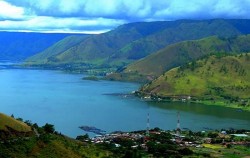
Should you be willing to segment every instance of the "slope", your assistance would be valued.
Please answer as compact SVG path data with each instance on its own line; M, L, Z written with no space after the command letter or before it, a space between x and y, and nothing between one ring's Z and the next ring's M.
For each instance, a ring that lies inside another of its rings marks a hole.
M250 25L250 20L232 20L216 19L214 20L183 20L173 21L151 22L143 22L126 24L108 32L98 35L94 35L65 51L53 56L54 61L48 60L46 64L58 65L68 63L68 64L79 63L90 65L93 67L121 67L146 56L154 52L171 44L186 40L198 39L209 36L216 35L223 37L231 37L237 35L250 33L250 27L246 27ZM35 61L39 62L39 58Z
M127 45L121 49L119 53L116 53L116 57L122 57L120 56L126 57L129 59L133 59L137 60L165 47L168 45L182 41L189 40L193 40L202 38L215 35L222 37L230 37L241 34L246 34L250 33L250 29L245 28L250 25L250 21L244 20L231 20L215 19L213 20L180 20L172 22L168 22L169 24L161 31L155 33L146 37L132 42ZM235 21L237 24L236 26Z
M165 73L155 80L144 86L140 89L141 93L145 95L155 95L164 97L181 98L186 98L186 96L190 96L197 99L202 100L209 100L213 101L220 100L226 100L226 103L233 102L238 102L238 103L249 108L250 104L250 53L236 55L234 56L224 56L220 54L207 57L201 60L195 61L180 67L174 68L169 71Z
M0 130L3 131L8 131L8 128L10 128L16 131L21 132L30 132L31 130L31 128L26 124L13 118L2 113L0 113Z
M164 26L157 24L162 22L158 22L154 23L132 23L123 25L113 30L103 34L97 35L93 35L76 45L70 48L65 51L60 53L53 58L56 59L56 62L48 60L47 64L75 63L95 64L100 65L105 63L103 61L113 54L116 51L124 46L128 43L153 33L154 32L160 30ZM40 62L40 59L37 59L34 63L35 64ZM42 55L45 52L41 52ZM147 29L152 28L154 29Z
M72 157L70 158L91 157L97 157L112 156L111 152L104 150L100 147L96 145L89 143L84 143L60 134L57 132L46 130L45 126L40 127L36 124L29 123L30 127L24 123L4 114L0 113L0 157L3 158L7 157L30 158L36 157L43 158L53 157L54 158L67 158ZM37 135L33 134L25 134L32 132L31 127L36 129ZM53 128L53 124L51 127Z
M33 133L31 129L31 127L24 123L15 119L4 114L0 113L0 140L4 140L12 138L12 139L17 137L24 136L28 136L33 135Z
M47 48L53 44L66 37L70 35L68 34L54 34L38 33L34 33L14 32L0 32L0 60L22 60L37 53L42 51Z
M239 36L230 38L222 38L214 36L198 40L181 42L176 44L171 45L163 49L140 60L127 66L123 73L134 74L146 76L151 76L152 79L160 75L166 71L174 67L182 65L193 60L195 60L203 56L213 53L221 52L226 53L233 53L250 52L250 35L243 35Z
M29 62L38 61L40 61L36 63L39 64L51 61L55 61L54 55L55 56L78 44L84 40L89 36L85 35L71 35L57 42L48 48L44 50L44 51L37 54L27 59L27 65Z

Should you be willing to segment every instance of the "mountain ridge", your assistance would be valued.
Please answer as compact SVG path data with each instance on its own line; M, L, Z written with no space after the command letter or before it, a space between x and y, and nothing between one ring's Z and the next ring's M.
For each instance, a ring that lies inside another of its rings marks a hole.
M130 63L140 59L161 49L170 44L187 40L193 40L203 38L208 36L217 35L221 37L231 37L243 34L250 33L250 29L245 26L250 26L250 20L235 20L215 19L210 20L183 20L173 21L151 22L139 22L122 25L111 31L98 35L93 35L74 46L54 56L54 61L47 60L46 64L56 65L57 66L61 64L70 64L79 63L85 65L90 65L90 68L97 67L101 68L106 67L106 68L115 67L117 68L125 66ZM32 65L39 63L39 59L30 63Z
M133 76L141 78L150 78L147 80L151 80L156 78L170 69L198 59L199 58L211 54L220 52L227 53L242 53L250 51L250 44L249 46L250 39L250 35L240 35L242 36L237 36L230 38L223 38L214 36L196 40L180 42L166 47L157 52L135 62L131 64L124 68L121 72L112 74L106 78L110 79L114 79L118 78L123 81L123 78L118 76L124 75L123 76Z

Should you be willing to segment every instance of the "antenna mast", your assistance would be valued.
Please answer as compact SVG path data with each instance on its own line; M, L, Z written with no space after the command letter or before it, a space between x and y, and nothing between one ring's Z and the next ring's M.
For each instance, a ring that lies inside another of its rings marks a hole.
M149 121L150 117L149 119L149 112L147 115L147 124L146 135L148 138L149 134L150 122L149 123L150 119Z
M176 136L179 137L180 137L180 131L181 133L180 124L180 115L178 110L177 115L177 123Z

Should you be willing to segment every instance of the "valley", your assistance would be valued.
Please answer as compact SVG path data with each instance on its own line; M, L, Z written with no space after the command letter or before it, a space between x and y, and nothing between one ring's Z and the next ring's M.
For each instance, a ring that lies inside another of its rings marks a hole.
M237 157L248 156L249 152L250 102L250 19L212 19L210 20L186 20L143 22L134 22L121 25L107 32L99 34L28 33L20 32L0 32L0 94L1 102L0 125L0 157L143 157L147 156L162 157L169 155L176 157L226 157L231 154ZM82 131L87 127L98 131L103 136L98 136L88 131ZM178 141L181 136L176 134L179 129L183 135L184 140ZM237 138L233 134L243 134L245 138ZM205 141L211 137L212 142Z

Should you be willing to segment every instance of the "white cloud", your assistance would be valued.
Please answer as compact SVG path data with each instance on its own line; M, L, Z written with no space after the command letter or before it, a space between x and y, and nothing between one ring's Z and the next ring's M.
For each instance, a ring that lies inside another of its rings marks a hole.
M164 17L170 19L179 19L183 18L190 19L195 18L195 19L199 18L203 19L210 18L250 18L250 16L248 12L250 5L250 0L201 0L203 1L191 0L188 1L184 0L175 0L171 1L168 2L170 2L168 7L164 9L160 9L155 12L155 17Z
M116 15L117 11L118 12L122 10L119 10L119 0L93 0L85 0L84 11L86 14L94 16L103 16L112 15Z
M124 21L120 20L107 19L101 18L91 19L71 18L56 18L52 17L40 16L39 17L35 16L36 17L31 17L27 20L23 21L14 21L10 20L0 21L0 30L6 30L7 27L10 30L19 30L26 31L51 32L68 32L89 33L99 33L109 30L106 28L109 28L115 25L115 26L120 25L124 23ZM100 26L99 27L98 31L94 29L98 26Z
M96 31L111 29L121 24L129 22L142 21L170 20L185 19L199 19L222 18L250 18L249 10L250 6L250 0L173 0L4 0L0 1L0 18L7 20L6 22L0 22L0 28L15 27L15 29L23 29L27 30L29 29L34 30L38 29L45 30L53 29L76 30L80 30L87 31L96 29ZM16 22L12 20L17 18L24 21ZM9 23L16 25L12 27Z
M14 19L19 19L23 17L24 15L24 8L15 6L8 3L4 1L2 1L0 0L0 18L4 19L8 18L7 19L9 18Z

